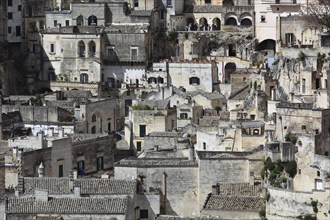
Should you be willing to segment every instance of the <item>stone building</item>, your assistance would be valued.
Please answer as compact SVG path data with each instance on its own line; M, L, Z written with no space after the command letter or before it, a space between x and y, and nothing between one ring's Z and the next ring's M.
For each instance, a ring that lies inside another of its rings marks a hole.
M18 43L22 41L23 29L23 11L22 13L23 7L23 1L21 0L8 0L7 3L7 41L10 43Z
M125 139L129 145L134 151L140 152L144 150L144 137L152 132L164 132L171 131L177 127L177 122L176 118L177 116L176 109L169 106L169 101L163 100L156 101L150 100L146 100L144 101L138 102L131 107L130 110L128 120L125 124Z
M44 177L34 178L20 178L16 193L17 197L10 198L6 200L6 208L5 213L6 219L56 218L57 219L81 219L87 217L91 219L136 219L135 215L140 213L136 209L135 198L136 200L136 181L132 181L104 179L76 179L73 174L73 177L53 178Z
M260 182L259 172L263 163L262 159L263 155L262 149L245 152L197 152L195 161L195 155L192 150L188 158L146 158L140 159L134 158L124 159L115 164L115 179L128 179L142 177L143 181L142 186L146 193L157 191L164 200L161 200L161 206L160 210L162 215L175 215L195 218L201 215L200 210L201 212L208 200L208 196L212 191L212 186L220 182L231 183L236 182L249 183Z
M33 177L38 176L38 168L42 162L44 169L44 176L51 177L59 177L68 176L70 171L74 169L77 170L79 176L100 176L113 168L115 147L112 136L105 135L77 134L72 136L52 140L47 146L36 150L23 151L22 158L22 175ZM20 144L16 146L20 148Z

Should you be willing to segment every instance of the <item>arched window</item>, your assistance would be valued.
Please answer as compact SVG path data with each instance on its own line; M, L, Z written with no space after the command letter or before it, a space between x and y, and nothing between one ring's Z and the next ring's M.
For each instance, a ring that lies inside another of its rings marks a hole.
M221 25L221 22L219 18L214 18L212 24L212 30L215 31L220 30L221 26L220 28Z
M83 41L79 41L78 44L78 49L79 57L85 57L85 43Z
M241 20L241 26L252 26L252 22L249 18L245 18Z
M92 116L92 122L96 122L96 115L94 113Z
M199 85L200 83L200 79L197 77L191 77L189 80L189 84L192 85Z
M97 26L97 17L95 15L91 15L90 17L89 15L88 22L88 26L94 25L92 26Z
M84 24L84 17L81 15L79 15L76 20L77 27L78 26L83 26Z
M229 83L231 78L230 75L236 71L236 65L237 64L230 62L226 64L225 67L225 83Z
M237 26L237 22L235 18L231 17L227 19L225 23L225 25Z
M201 18L199 21L199 26L200 30L204 31L209 30L209 26L207 22L206 18Z
M90 41L89 44L89 57L94 57L96 52L96 45L94 41Z

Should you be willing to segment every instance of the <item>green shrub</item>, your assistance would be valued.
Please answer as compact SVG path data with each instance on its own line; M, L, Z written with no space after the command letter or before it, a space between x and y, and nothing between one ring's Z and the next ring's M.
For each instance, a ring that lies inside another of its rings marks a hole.
M285 170L289 175L289 176L293 178L297 173L297 165L296 161L290 161L286 164L285 169Z

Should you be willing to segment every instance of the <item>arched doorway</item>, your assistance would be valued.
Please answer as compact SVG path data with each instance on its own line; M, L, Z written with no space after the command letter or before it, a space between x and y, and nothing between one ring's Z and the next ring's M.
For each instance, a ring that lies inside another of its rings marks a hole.
M222 29L221 28L221 22L219 18L214 18L212 24L212 30L215 31Z
M188 18L187 21L186 26L188 31L195 30L195 22L193 18Z
M97 26L97 17L95 15L91 15L88 19L88 26L94 25L92 26Z
M252 22L249 18L246 18L242 19L240 23L242 27L243 26L252 26Z
M274 53L276 52L275 49L276 48L276 44L275 40L269 39L265 39L267 40L262 40L264 41L260 42L257 48L258 51L265 50L270 50L274 51Z
M84 24L84 17L81 15L79 15L76 20L77 27L78 26L83 26Z
M237 26L237 22L235 18L231 17L227 19L225 23L225 25Z
M235 72L236 70L236 64L232 62L230 62L226 64L225 67L225 83L229 83L230 82L231 74Z

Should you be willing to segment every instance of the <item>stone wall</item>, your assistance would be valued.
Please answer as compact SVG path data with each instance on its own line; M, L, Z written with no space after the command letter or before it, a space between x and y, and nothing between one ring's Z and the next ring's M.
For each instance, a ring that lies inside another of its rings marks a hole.
M198 197L198 171L197 167L183 167L179 166L165 167L154 167L150 166L146 167L133 167L115 166L115 179L133 179L138 178L138 175L142 174L146 176L143 186L148 192L153 190L160 191L164 196L164 171L167 175L166 183L167 187L167 191L166 214L169 214L183 216L199 216ZM164 207L164 205L161 201L161 207Z
M221 182L227 182L231 183L236 182L249 182L249 163L248 159L219 159L207 158L205 159L200 159L199 164L199 187L200 191L199 198L199 207L202 208L206 199L208 194L212 192L212 185Z
M266 217L270 219L284 219L282 218L291 219L295 219L299 216L304 216L310 214L315 214L311 205L311 201L318 201L318 208L317 219L327 219L329 214L330 200L330 190L329 188L323 191L314 191L310 192L294 191L284 189L276 188L269 186L268 191L270 194L270 198L267 204L267 213Z

